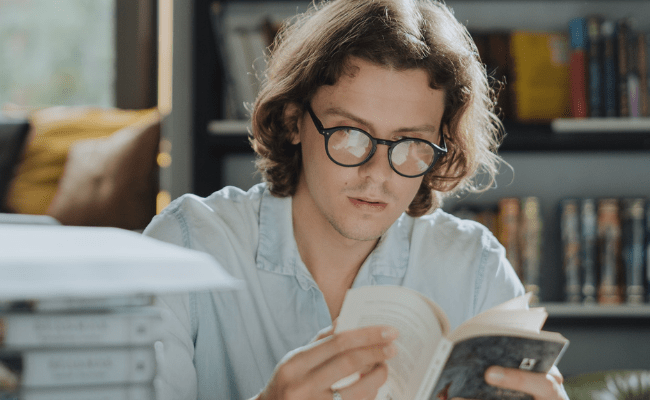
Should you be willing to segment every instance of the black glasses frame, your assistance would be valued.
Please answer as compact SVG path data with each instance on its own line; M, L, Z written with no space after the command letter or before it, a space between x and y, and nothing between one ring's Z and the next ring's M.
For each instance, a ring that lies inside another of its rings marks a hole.
M403 138L396 141L380 139L375 138L367 132L357 127L345 126L339 126L331 128L324 128L321 122L312 110L311 105L307 103L305 107L310 115L313 122L319 133L325 137L325 146L326 152L331 161L338 165L345 167L356 167L364 164L370 160L377 150L377 145L380 144L388 146L388 158L389 164L393 171L403 177L412 178L420 177L430 171L436 163L438 159L447 153L447 149L442 131L440 135L440 146L424 139L416 138ZM331 135L337 131L345 129L352 129L363 133L371 140L372 148L367 157L361 162L351 165L341 163L337 161L331 156L328 145ZM416 175L407 175L400 172L395 168L392 162L392 153L394 148L399 144L406 141L412 141L421 142L426 144L433 148L434 154L433 160L426 170Z

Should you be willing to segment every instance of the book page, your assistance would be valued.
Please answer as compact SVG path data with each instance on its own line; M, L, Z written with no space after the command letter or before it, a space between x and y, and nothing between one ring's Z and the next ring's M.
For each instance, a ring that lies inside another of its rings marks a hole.
M398 351L398 355L388 361L389 375L387 383L389 396L393 398L414 398L440 340L448 330L448 324L442 311L417 292L403 287L395 286L370 286L349 290L347 294L337 322L336 332L374 325L387 325L397 328L401 334L394 343Z
M512 299L479 314L461 324L450 336L450 339L457 340L461 337L467 337L463 332L469 329L475 332L479 326L498 326L503 329L510 328L517 330L527 331L539 333L545 322L548 315L546 311L543 307L528 308L528 302L533 293L529 292L524 295Z
M192 290L233 289L242 288L243 282L234 278L209 254L163 242L128 230L112 228L41 225L0 225L0 241L2 248L0 267L0 300L6 301L71 297L91 297L128 296L146 293L170 293Z

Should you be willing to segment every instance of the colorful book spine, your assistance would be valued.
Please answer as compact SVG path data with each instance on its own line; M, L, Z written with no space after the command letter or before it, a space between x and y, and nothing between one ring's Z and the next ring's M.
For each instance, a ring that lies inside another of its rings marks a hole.
M519 228L520 206L520 200L517 198L504 198L499 201L498 207L499 211L498 216L498 233L497 237L506 250L506 256L517 274L523 281L523 275L521 266L519 246Z
M540 265L541 249L542 221L540 213L540 206L539 199L535 197L526 197L521 200L522 215L521 220L521 258L523 281L526 291L534 293L530 302L536 305L540 300Z
M580 218L579 201L575 199L566 199L561 202L561 235L563 246L563 268L565 280L565 291L566 301L570 303L578 303L582 301L582 284L580 270Z
M570 78L571 100L571 113L573 118L583 118L588 116L587 87L587 63L588 59L587 52L588 39L586 18L574 18L569 22L570 42Z
M617 45L618 77L617 81L618 85L618 91L617 93L619 104L618 116L622 117L630 117L628 85L628 45L629 27L627 19L620 19L617 24L616 29Z
M618 304L622 302L622 298L620 290L621 280L621 267L619 259L620 255L621 229L619 215L619 204L617 199L601 199L598 203L598 237L600 276L598 288L598 302L602 304Z
M149 383L153 381L156 369L154 349L152 345L145 348L122 348L96 349L40 350L36 349L18 352L4 351L0 352L0 389L9 392L21 390L26 388L121 384Z
M592 15L587 18L587 25L589 41L588 59L589 73L589 93L588 97L589 105L589 117L599 117L603 116L602 97L602 86L601 41L602 41L601 28L602 18L596 15Z
M161 315L155 310L138 308L132 311L109 313L67 313L32 314L22 313L0 315L0 349L14 349L38 347L57 347L72 346L76 347L130 345L141 345L152 344L159 339L158 330Z
M617 91L617 78L616 55L615 45L616 41L615 32L615 25L613 21L609 20L604 20L601 25L603 46L602 69L602 79L603 99L602 103L603 109L603 116L608 117L614 117L618 116L617 101L618 96Z
M644 257L645 235L644 206L644 199L622 199L622 244L623 248L622 253L625 275L625 299L628 304L641 304L645 301Z
M593 304L597 302L597 287L598 281L597 258L597 214L596 201L591 198L586 198L581 200L580 232L581 261L582 266L581 270L582 274L582 290L583 302L586 304Z

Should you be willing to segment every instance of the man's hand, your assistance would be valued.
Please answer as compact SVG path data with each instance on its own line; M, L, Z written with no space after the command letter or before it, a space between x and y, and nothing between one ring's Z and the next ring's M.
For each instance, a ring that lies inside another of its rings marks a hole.
M516 390L527 393L533 396L535 400L558 399L569 400L562 384L564 379L555 365L547 374L531 372L518 369L511 369L492 366L486 372L485 379L488 384L504 388Z
M315 399L332 400L331 386L340 380L357 372L364 372L358 381L338 391L343 400L373 399L379 389L387 379L388 370L385 361L396 354L396 349L392 343L398 335L397 330L389 327L374 326L333 334L333 328L321 331L315 341L290 353L279 363L266 387L257 398L258 400L295 399Z

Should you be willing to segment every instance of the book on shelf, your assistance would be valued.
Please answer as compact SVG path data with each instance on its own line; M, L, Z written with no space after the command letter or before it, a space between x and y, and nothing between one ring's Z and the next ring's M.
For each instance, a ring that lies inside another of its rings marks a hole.
M617 92L618 102L618 116L623 117L629 117L630 115L628 84L628 66L629 62L628 57L628 42L630 26L628 19L619 19L616 24L617 56L617 80L618 88Z
M588 35L586 18L574 18L569 22L570 45L570 76L571 116L574 118L586 118L589 114L587 96L587 81L588 77L587 70L587 64L588 58L587 53Z
M559 32L513 31L510 36L510 55L512 62L513 79L512 88L514 111L517 120L543 122L570 115L569 53L567 35Z
M336 332L372 325L389 325L399 329L400 335L394 343L398 350L397 356L387 361L389 372L387 382L380 390L376 399L407 399L423 400L431 398L520 399L531 398L523 393L497 388L486 384L483 377L487 368L492 365L542 372L546 372L558 362L569 341L558 333L541 331L547 315L543 307L528 308L531 293L518 297L477 315L452 331L446 315L434 302L413 290L398 286L371 286L352 289L347 292L337 323ZM345 387L358 379L359 375L355 374L336 383L335 388Z
M562 244L565 300L570 303L580 303L582 300L582 283L580 271L581 266L580 259L580 212L579 201L576 199L565 199L561 201L561 236Z
M605 117L616 117L619 115L617 107L618 102L617 95L617 68L616 64L617 60L616 49L616 36L615 23L610 20L604 20L601 25L602 33L603 52L602 57L602 111L601 115Z
M61 312L36 314L32 313L0 313L0 352L4 349L18 349L42 347L81 347L124 346L149 345L160 339L159 326L161 319L160 314L154 307L133 307L129 308L109 310L102 312Z
M598 201L597 218L599 266L600 266L598 288L598 302L601 304L619 304L623 301L620 289L622 283L621 280L622 275L620 259L621 229L619 215L619 203L617 199L611 198L605 198Z
M598 235L597 226L597 208L595 199L591 198L583 198L580 203L580 240L581 256L582 290L583 302L586 304L595 304L597 300L598 272L597 264L598 260L597 245L597 239Z
M625 274L625 301L629 304L642 304L645 300L644 257L645 235L644 207L646 202L641 198L626 198L621 201L622 215L622 254L623 266Z
M141 384L139 385L114 385L79 387L57 388L47 388L25 389L9 393L0 393L0 400L155 400L156 396L154 385L148 384Z
M650 303L650 200L646 202L645 211L645 268L646 274L645 281L645 285L648 290L646 294L646 301Z
M640 117L646 117L650 116L650 90L648 78L648 62L646 62L648 55L648 47L647 34L644 32L637 32L635 40L633 42L632 46L636 48L637 62L637 67L639 79L639 84L640 88L639 99Z
M540 266L542 231L542 220L540 212L540 203L537 197L530 196L522 198L521 203L521 217L520 226L521 237L520 241L521 247L521 260L522 278L526 291L532 293L531 304L537 304L540 300Z
M103 348L83 349L79 348L61 349L29 349L18 351L0 350L0 392L10 392L30 388L62 387L69 386L147 383L153 382L156 370L156 363L153 345L144 347Z
M604 116L602 102L603 87L601 58L602 48L602 16L598 15L588 15L587 20L588 46L588 97L589 117L600 117Z

